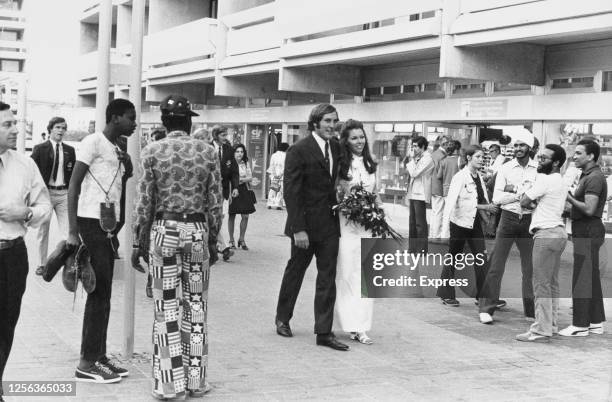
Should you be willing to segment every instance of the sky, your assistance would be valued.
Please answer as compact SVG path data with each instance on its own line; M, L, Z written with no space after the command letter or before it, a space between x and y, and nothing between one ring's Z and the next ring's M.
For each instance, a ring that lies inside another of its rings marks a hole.
M78 57L80 28L79 23L79 4L83 0L24 0L23 7L27 24L24 39L26 43L28 55L26 69L28 80L27 96L30 101L40 101L58 103L76 104L77 86Z

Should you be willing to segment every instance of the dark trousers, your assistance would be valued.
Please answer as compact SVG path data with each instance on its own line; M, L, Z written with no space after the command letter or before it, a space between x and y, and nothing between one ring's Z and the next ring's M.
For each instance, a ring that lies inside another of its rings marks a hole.
M463 253L465 243L467 242L473 255L481 254L485 260L484 264L480 265L474 264L473 266L476 283L476 290L474 297L478 298L486 277L488 270L488 263L486 255L486 247L480 219L477 212L472 229L462 227L450 222L449 254L453 255L453 262L458 254ZM437 295L443 299L455 299L455 286L442 286L438 288ZM455 277L455 264L451 265L445 265L442 270L441 279L450 279Z
M482 289L479 304L479 312L493 314L496 307L496 302L499 298L501 285L506 263L511 247L515 242L520 253L522 277L522 291L524 312L526 317L535 317L533 285L532 281L533 271L532 257L533 241L529 228L531 221L531 214L519 215L502 209L500 221L496 234L495 246L491 254L489 270Z
M112 281L114 265L114 257L110 240L101 228L98 219L78 218L79 233L89 252L91 264L96 276L96 286L94 292L88 294L84 312L81 345L81 359L93 363L105 356L106 352L107 330L109 319L111 304Z
M26 288L26 281L29 267L26 247L22 238L13 246L6 249L0 250L0 395L2 395L2 380L4 371L13 343L15 329L19 318L22 298Z
M318 241L311 241L308 249L296 248L293 237L291 241L291 256L286 266L279 294L276 319L286 323L292 318L295 304L301 287L306 270L312 260L313 256L316 256L317 276L314 308L315 318L314 333L319 334L327 334L332 331L333 315L336 293L335 279L339 240L338 236L333 235L324 240Z
M426 205L425 201L411 199L409 202L409 251L412 253L428 253L428 239L429 235L426 217Z
M605 228L600 218L594 217L587 217L572 222L572 232L574 247L573 257L574 261L572 284L573 294L573 326L588 327L590 323L597 324L605 321L605 316L599 265L599 249L603 245L605 234Z

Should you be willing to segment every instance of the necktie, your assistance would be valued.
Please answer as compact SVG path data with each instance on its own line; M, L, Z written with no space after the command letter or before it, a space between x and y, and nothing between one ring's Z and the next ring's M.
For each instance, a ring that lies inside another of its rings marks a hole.
M222 148L223 147L219 146L219 158L221 162L222 159Z
M325 165L328 172L330 172L330 168L329 149L329 144L327 141L325 144Z
M60 145L56 144L55 148L55 152L53 168L52 173L52 180L55 182L57 180L57 176L59 167L59 151Z

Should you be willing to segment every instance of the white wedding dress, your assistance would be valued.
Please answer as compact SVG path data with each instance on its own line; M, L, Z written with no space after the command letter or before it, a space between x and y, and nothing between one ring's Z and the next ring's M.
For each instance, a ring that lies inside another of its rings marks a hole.
M336 321L344 332L364 332L370 330L372 322L373 299L361 299L361 238L369 238L373 237L371 232L352 222L347 225L347 220L340 213L340 226L341 236L339 242L339 247L337 264L336 285L337 292L335 305ZM362 157L354 156L349 173L350 181L340 180L340 185L346 193L353 186L361 184L366 191L374 192L376 176L367 172L364 165Z

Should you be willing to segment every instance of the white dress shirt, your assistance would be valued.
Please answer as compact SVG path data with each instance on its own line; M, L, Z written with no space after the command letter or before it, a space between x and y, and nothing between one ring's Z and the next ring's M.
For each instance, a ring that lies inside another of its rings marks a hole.
M530 214L532 210L523 209L520 205L520 201L522 194L534 184L537 174L537 163L533 160L529 159L528 163L524 167L519 164L516 158L506 163L498 170L493 197L493 203L501 204L501 209L518 214ZM518 190L515 192L504 192L505 185L513 185Z
M63 147L62 143L60 143L50 140L53 147L53 156L54 154L53 167L55 164L56 147L59 146L59 159L57 177L55 181L53 179L53 171L51 174L48 184L52 186L63 186L69 184L64 182L64 168L63 170L64 162Z
M26 235L27 226L37 227L44 221L50 219L51 205L48 191L37 166L33 160L12 150L8 150L0 155L0 207L5 207L16 205L29 207L32 211L32 218L27 224L23 221L7 221L0 219L0 240L11 240Z

